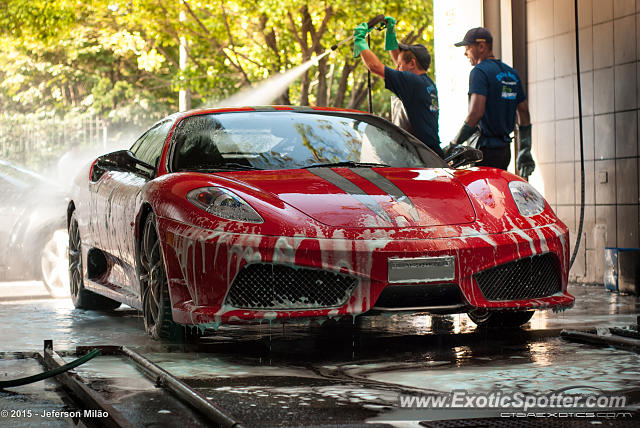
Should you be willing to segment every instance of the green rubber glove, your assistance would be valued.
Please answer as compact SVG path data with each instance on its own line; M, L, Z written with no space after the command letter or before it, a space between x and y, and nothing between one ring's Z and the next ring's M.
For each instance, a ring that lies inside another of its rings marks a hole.
M370 49L366 40L366 36L370 30L368 27L367 23L361 23L354 28L354 47L353 54L354 58L359 57L362 51Z
M395 50L399 48L395 28L396 21L393 17L387 16L389 17L385 17L386 23L385 48L384 46L385 51Z
M463 143L468 139L477 131L477 127L472 127L470 126L465 122L461 128L457 135L451 143L451 144L456 145Z
M516 159L516 166L522 178L528 178L533 172L535 168L535 163L531 154L531 125L520 125L518 134L519 140L519 148Z

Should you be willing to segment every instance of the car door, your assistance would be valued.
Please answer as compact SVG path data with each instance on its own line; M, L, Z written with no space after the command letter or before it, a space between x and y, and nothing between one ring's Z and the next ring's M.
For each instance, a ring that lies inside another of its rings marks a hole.
M148 172L155 173L143 167L138 166L134 168L123 168L119 170L110 172L110 179L107 184L100 192L105 201L104 223L108 231L107 236L109 252L121 262L127 276L135 275L135 219L142 202L141 197L142 189L149 180ZM156 169L169 131L171 127L172 121L165 121L156 125L132 146L131 151L135 158ZM134 289L133 285L137 283L133 278L126 278L126 284L121 284L126 288L132 287L129 291L137 295L139 291Z

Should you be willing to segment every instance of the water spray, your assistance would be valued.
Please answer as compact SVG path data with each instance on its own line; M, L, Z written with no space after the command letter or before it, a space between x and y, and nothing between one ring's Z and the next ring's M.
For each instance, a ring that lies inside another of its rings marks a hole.
M327 49L323 54L316 56L301 64L283 73L278 74L263 81L255 87L246 88L226 99L217 103L214 107L240 107L250 105L268 105L275 99L283 93L288 86L306 71L313 66L318 64L318 61L333 51Z
M263 81L257 86L244 89L228 98L217 103L213 107L238 107L250 105L267 105L283 93L288 86L310 68L318 63L324 57L336 50L344 44L353 40L354 36L352 35L347 38L335 44L328 50L318 56L312 58L300 65L283 73L278 74ZM375 28L381 31L386 25L384 14L380 14L369 20L367 23L369 29ZM372 112L371 88L371 81L370 72L368 72L368 90L369 112Z

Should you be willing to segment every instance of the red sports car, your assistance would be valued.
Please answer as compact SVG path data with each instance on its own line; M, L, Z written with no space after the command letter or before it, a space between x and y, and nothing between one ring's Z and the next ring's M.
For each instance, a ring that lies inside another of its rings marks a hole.
M517 326L528 322L535 309L566 309L575 301L567 291L569 240L567 227L559 220L541 195L524 180L507 172L490 168L453 169L414 137L383 119L358 111L303 107L261 107L191 111L170 116L155 124L128 149L99 157L78 176L69 209L71 295L76 308L113 309L123 302L142 311L147 332L157 339L186 331L192 334L222 323L267 322L297 318L336 318L380 311L416 311L432 313L466 313L479 325ZM473 158L472 148L453 160L457 165Z

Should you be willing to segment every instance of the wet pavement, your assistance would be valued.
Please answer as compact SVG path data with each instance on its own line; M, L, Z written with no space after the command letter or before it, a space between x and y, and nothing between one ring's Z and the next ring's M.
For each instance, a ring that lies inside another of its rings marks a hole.
M417 422L459 418L495 417L497 411L485 409L410 409L400 407L400 397L465 390L476 393L508 393L539 394L566 389L571 393L592 393L596 391L626 396L625 412L632 412L633 422L640 422L640 356L636 353L569 342L559 337L560 330L629 326L636 323L640 303L636 297L612 294L600 287L572 285L569 291L576 296L576 306L564 312L538 311L531 322L520 330L480 330L464 315L430 317L418 314L364 317L352 323L298 324L222 327L195 344L184 345L156 342L145 336L142 319L136 311L124 307L110 314L77 310L66 299L0 302L0 320L4 324L0 349L8 363L0 366L1 379L20 377L15 370L23 360L10 360L15 351L30 352L41 350L43 339L53 339L55 349L72 360L76 346L101 345L125 345L139 352L193 387L248 426L317 426L321 425L368 426L419 426ZM147 414L150 420L182 412L179 407L153 395L158 388L137 373L130 364L116 357L101 356L75 370L94 387L119 402L127 402L130 414ZM609 425L619 422L611 414L582 418L576 423ZM0 403L6 404L11 397L0 391ZM627 423L631 422L627 414L619 415Z

